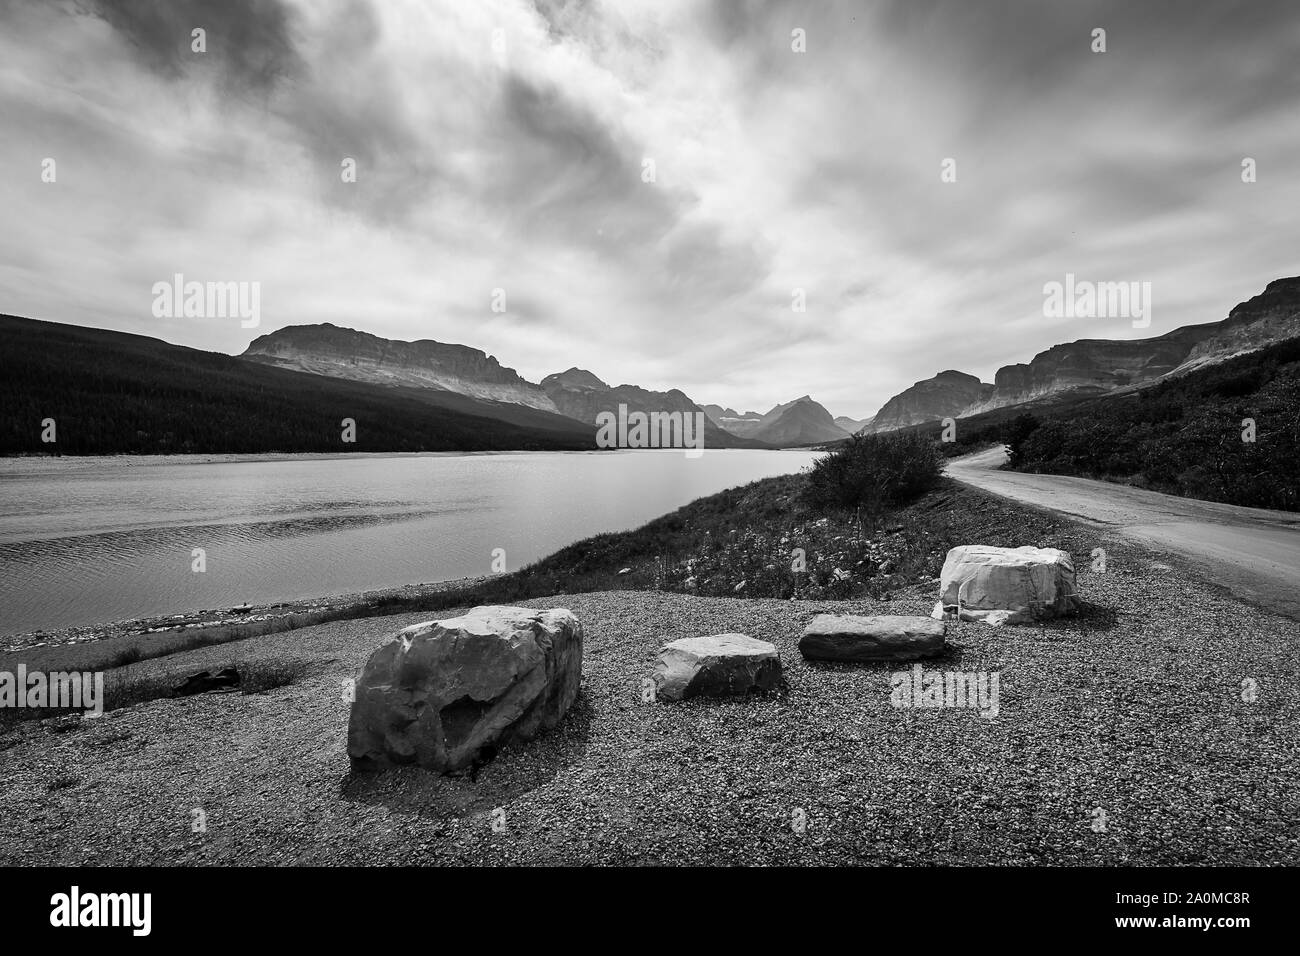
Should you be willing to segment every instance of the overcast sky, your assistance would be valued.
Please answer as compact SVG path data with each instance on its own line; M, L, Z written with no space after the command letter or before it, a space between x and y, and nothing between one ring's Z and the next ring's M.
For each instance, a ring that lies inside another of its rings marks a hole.
M809 392L836 414L866 416L908 384L950 367L991 378L996 368L1071 338L1136 338L1218 318L1277 276L1300 274L1300 11L1295 2L843 2L633 2L173 0L0 3L0 312L141 333L189 346L238 353L260 332L323 320L400 339L428 338L480 347L532 380L577 364L610 382L682 389L697 401L760 410ZM1152 326L1136 331L1128 319L1045 319L1043 285L1070 272L1086 280L1152 282ZM262 327L244 330L236 318L154 318L152 285L179 272L189 280L261 282ZM1242 158L1257 160L1257 183L1242 183ZM206 29L207 53L191 52L192 29ZM41 182L43 159L56 159L57 182ZM357 160L357 182L342 182L343 159ZM1106 53L1092 53L1094 28L1106 29ZM955 159L956 183L940 181L944 159ZM491 311L494 288L506 290L506 312ZM807 312L792 310L793 289L806 290ZM806 53L793 50L793 30L804 30Z

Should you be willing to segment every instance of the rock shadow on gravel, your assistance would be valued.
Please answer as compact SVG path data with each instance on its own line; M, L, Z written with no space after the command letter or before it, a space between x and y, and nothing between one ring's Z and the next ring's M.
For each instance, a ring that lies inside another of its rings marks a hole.
M388 768L369 772L347 772L340 781L340 800L382 806L396 812L440 820L493 810L552 781L563 768L579 763L588 748L593 712L584 690L580 692L560 724L531 741L509 745L473 771L459 776L443 776L415 765Z
M1049 631L1070 631L1074 632L1109 631L1115 629L1119 623L1119 615L1116 608L1083 601L1074 613L1063 616L1036 622L1029 626L1037 627Z
M799 655L798 660L802 666L814 671L831 673L838 672L854 672L858 671L890 673L900 670L909 670L914 664L919 664L928 669L933 669L940 664L959 664L965 655L965 646L949 639L940 655L903 660L832 661L806 658Z

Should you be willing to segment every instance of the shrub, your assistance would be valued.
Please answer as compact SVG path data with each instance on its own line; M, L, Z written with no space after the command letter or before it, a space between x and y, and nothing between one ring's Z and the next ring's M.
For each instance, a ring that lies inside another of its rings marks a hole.
M1069 436L1066 426L1058 421L1048 421L1033 430L1012 448L1013 467L1022 467L1032 470L1044 470L1043 465L1049 462L1054 462L1062 456Z
M137 645L128 645L115 653L105 662L104 666L110 669L132 665L143 660L144 656L142 649Z
M243 662L235 664L240 676L239 690L245 694L254 694L293 684L306 674L308 667L307 661L291 659L268 659Z
M1028 438L1041 424L1040 420L1031 414L1022 413L1004 424L1001 429L1000 433L1002 441L1008 446L1008 456L1012 468L1020 467L1024 461L1024 443Z
M1014 418L1003 433L1011 448L1011 467L1023 471L1072 475L1120 481L1171 494L1247 506L1292 510L1300 509L1300 487L1294 479L1300 469L1300 337L1162 381L1135 394L1108 396L1046 412L1050 416L1033 428ZM1253 442L1244 434L1247 418L1257 423Z
M870 513L877 513L888 505L905 504L934 487L943 475L943 455L931 439L915 432L878 435L855 435L815 462L810 470L804 496L810 506L821 509L861 508Z

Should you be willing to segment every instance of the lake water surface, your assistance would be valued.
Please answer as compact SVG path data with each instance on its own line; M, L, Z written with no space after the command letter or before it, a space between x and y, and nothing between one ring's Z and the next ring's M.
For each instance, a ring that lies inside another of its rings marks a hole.
M592 534L633 528L699 497L765 477L796 472L817 456L807 451L709 450L695 459L678 450L535 453L242 457L210 456L0 459L0 635L203 609L272 602L488 574L494 549L504 549L507 570L513 570ZM196 547L205 551L205 572L192 571Z

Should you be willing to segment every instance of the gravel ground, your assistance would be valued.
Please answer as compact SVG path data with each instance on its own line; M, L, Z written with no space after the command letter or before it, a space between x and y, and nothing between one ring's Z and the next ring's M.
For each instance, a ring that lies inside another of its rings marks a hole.
M146 703L91 720L24 723L0 736L0 864L1295 864L1300 861L1300 623L1256 611L1146 553L1103 541L1110 551L1108 572L1094 574L1078 551L1080 589L1089 605L1080 617L1034 626L949 625L950 652L929 668L1000 674L1000 713L992 720L965 709L900 709L890 705L890 665L809 665L796 651L800 628L817 612L928 613L935 584L895 592L888 602L813 602L712 598L653 592L591 593L529 601L529 607L570 607L586 625L583 691L562 727L526 747L504 752L474 779L443 779L414 768L352 777L344 748L348 711L341 687L396 630L428 614L337 622L134 664L136 671L185 673L238 660L296 658L312 664L295 684L257 695L219 694ZM789 688L771 697L644 704L640 685L666 639L736 630L777 644ZM1242 699L1247 677L1257 683L1257 700ZM194 832L195 809L206 813L206 832Z

